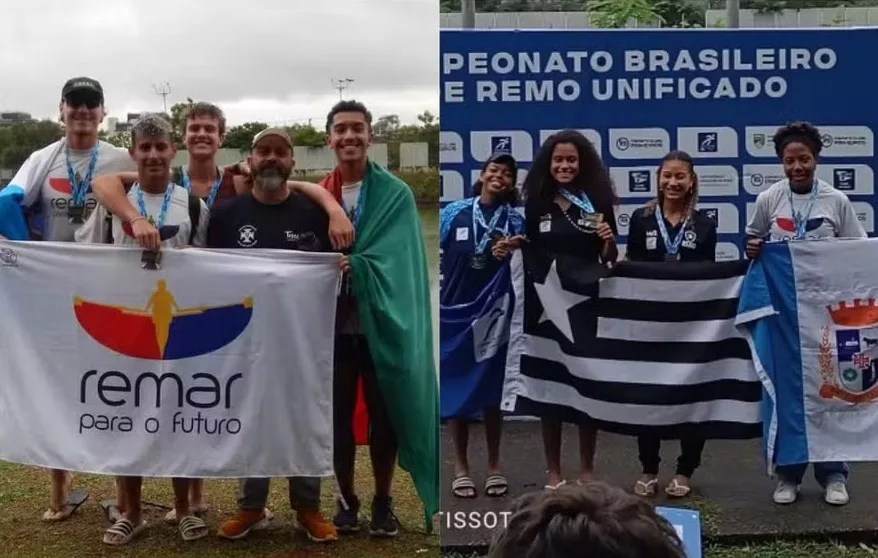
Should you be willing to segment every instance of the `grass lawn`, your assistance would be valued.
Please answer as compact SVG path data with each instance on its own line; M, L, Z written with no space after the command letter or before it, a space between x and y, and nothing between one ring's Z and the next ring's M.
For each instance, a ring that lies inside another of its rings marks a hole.
M205 481L205 497L211 508L205 519L213 534L201 540L187 543L182 540L176 527L165 524L162 520L166 510L150 507L143 508L149 528L125 548L111 548L102 543L103 530L109 526L99 506L100 501L114 497L114 485L110 477L77 475L77 486L89 491L89 498L69 521L52 524L43 523L40 518L48 506L49 476L44 470L0 462L0 555L5 557L40 558L89 558L113 556L161 558L175 556L222 557L231 556L377 558L438 555L439 535L427 535L423 527L423 511L408 474L399 469L394 485L394 508L401 525L400 534L393 540L370 539L366 532L346 537L335 543L316 545L291 529L293 514L289 508L286 480L280 478L272 483L268 506L277 515L271 528L254 533L246 540L231 542L215 537L217 525L236 510L236 481ZM360 448L357 460L357 490L363 505L361 515L367 521L372 494L371 469L366 448ZM168 505L173 501L170 480L144 480L143 500ZM330 518L334 511L335 483L327 479L323 484L323 510Z

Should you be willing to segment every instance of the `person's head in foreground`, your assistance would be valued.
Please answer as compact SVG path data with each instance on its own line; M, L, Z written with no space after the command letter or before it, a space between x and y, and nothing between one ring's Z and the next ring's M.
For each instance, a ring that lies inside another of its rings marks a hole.
M618 488L599 482L593 482L583 486L565 486L555 490L530 493L522 497L514 505L506 529L497 536L489 551L488 558L685 558L684 548L675 530L649 503Z
M791 188L795 191L809 191L814 181L817 161L823 146L821 136L817 128L806 122L794 122L778 129L773 138L776 154L780 159Z
M172 126L165 118L156 114L145 114L131 127L131 145L128 151L137 166L139 178L142 187L145 183L166 186L170 171L170 166L176 152L172 137Z
M252 145L252 151L248 159L248 164L251 170L255 188L267 193L274 193L286 189L286 183L293 170L294 165L292 140L287 132L279 128L268 128L255 135Z
M326 125L328 146L336 153L338 163L349 164L365 161L372 136L372 115L362 103L352 100L339 101L328 113Z

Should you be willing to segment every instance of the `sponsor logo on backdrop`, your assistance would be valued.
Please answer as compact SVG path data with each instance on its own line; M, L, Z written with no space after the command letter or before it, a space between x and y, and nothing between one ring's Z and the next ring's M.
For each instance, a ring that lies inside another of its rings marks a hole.
M857 215L859 220L867 233L875 233L874 207L868 202L856 201L858 202L852 202L853 208Z
M617 159L661 159L670 149L670 138L666 130L659 128L646 128L642 129L609 129L610 154Z
M512 154L512 136L496 136L491 138L491 153L499 153Z
M463 144L461 136L455 132L441 131L439 141L439 160L440 164L459 164L464 162L464 157Z
M856 186L855 177L855 170L852 168L835 168L833 171L833 185L837 190L850 191L854 190Z
M650 184L651 175L648 171L640 170L629 171L629 191L633 193L649 193L651 189L651 182Z
M716 153L718 150L718 134L715 132L701 132L697 134L698 152L703 153Z
M731 166L716 166L698 165L695 170L698 177L699 191L699 196L737 196L739 192L739 175L737 170Z

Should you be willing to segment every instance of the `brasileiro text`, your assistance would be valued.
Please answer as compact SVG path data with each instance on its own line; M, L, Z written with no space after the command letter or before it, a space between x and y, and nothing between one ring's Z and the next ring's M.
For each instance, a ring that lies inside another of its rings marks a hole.
M144 433L151 434L232 435L238 434L242 427L240 419L228 416L236 392L242 387L237 384L244 378L241 373L233 374L223 381L210 373L197 373L186 379L174 373L157 374L148 372L131 377L118 371L107 371L89 370L82 375L80 383L79 403L89 407L89 411L79 417L79 434L90 431L127 433L139 427ZM94 412L97 405L134 410L142 416L141 409L155 409L156 413L164 407L178 408L169 419L162 420L157 416L149 416L136 419L128 413ZM222 418L211 417L208 411L221 411Z
M478 102L526 102L579 101L586 94L598 101L624 100L699 99L727 99L782 98L788 93L789 85L784 77L774 72L831 70L837 63L837 53L831 48L758 48L754 49L650 50L628 50L615 54L605 51L503 52L447 52L442 54L443 102L456 103L474 100ZM461 80L461 74L477 79Z

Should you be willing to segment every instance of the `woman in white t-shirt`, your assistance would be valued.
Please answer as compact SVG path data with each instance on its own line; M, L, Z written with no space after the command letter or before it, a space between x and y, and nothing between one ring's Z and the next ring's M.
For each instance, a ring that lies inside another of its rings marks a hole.
M796 122L780 128L773 138L776 153L781 160L787 178L772 185L758 195L754 213L746 228L747 241L746 250L748 258L758 258L765 241L814 240L833 238L863 238L867 236L848 197L829 184L816 178L817 161L822 149L822 139L818 130L807 122ZM846 505L849 499L846 483L849 472L847 463L833 462L814 463L813 471L816 480L825 490L824 500L831 505ZM796 500L808 463L776 467L778 483L772 496L776 504L793 504Z

